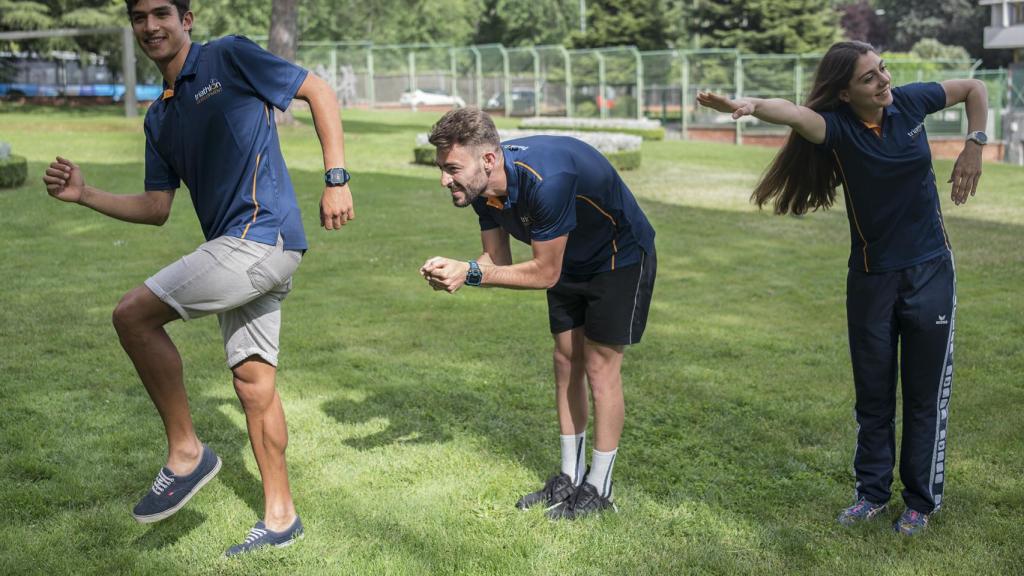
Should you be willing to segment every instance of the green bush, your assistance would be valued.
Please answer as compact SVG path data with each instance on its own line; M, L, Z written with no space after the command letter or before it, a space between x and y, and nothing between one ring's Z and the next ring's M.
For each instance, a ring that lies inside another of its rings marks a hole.
M630 150L626 151L613 152L604 154L617 170L623 171L635 169L640 166L641 158L641 150ZM424 165L435 166L435 148L432 146L416 146L414 150L415 163Z
M558 130L562 131L569 130L575 131L602 132L611 132L627 134L639 136L648 141L661 140L665 139L665 129L660 127L649 129L608 126L595 127L577 126L549 126L541 124L527 126L519 128L526 130Z
M0 188L10 188L17 187L23 184L27 177L27 162L26 158L15 155L11 155L6 159L0 160Z
M599 111L596 104L591 101L585 101L576 105L574 110L575 116L589 118L595 118L599 116Z
M433 166L435 165L436 153L436 148L432 145L428 145L424 146L418 146L414 148L414 163Z

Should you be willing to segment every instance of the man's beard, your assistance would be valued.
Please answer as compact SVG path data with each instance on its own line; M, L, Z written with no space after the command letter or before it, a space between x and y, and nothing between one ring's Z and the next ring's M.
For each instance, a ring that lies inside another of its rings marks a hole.
M461 201L453 195L452 200L454 206L462 208L471 205L482 193L486 191L489 179L490 171L485 169L482 177L479 183L474 182L466 186L460 186L456 189L464 195L464 199Z

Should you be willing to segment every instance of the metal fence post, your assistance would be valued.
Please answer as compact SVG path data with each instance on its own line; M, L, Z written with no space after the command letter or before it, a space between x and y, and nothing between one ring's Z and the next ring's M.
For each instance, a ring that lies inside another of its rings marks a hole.
M502 55L503 73L504 110L506 118L511 116L511 90L510 67L507 49L500 43L495 45Z
M598 51L594 49L593 53L598 61L598 71L599 81L597 102L599 110L599 117L602 119L606 119L608 115L606 97L606 77L605 60L602 54Z
M479 49L475 46L469 46L470 50L474 57L474 61L475 73L474 77L476 101L476 106L483 108L483 103L482 92L483 88L482 83L482 59Z
M688 54L684 51L682 53L681 102L681 131L683 139L688 139L689 116L687 112L687 107L689 104L690 63Z
M530 46L528 49L533 58L534 78L534 116L538 118L541 114L540 109L542 99L541 94L540 69L540 62L539 53L535 46Z
M133 33L131 28L126 27L122 29L122 54L123 82L125 87L124 102L125 115L130 118L138 116L138 104L136 96L136 79L134 43Z
M453 47L449 49L450 68L452 85L452 96L456 98L459 96L457 67L456 60L456 48Z
M735 59L734 81L735 87L735 98L738 99L742 97L743 91L743 67L741 55L737 51ZM735 143L738 145L742 145L742 128L741 121L737 120L735 123Z
M801 104L802 94L802 85L803 81L802 76L802 63L799 55L795 56L794 75L794 98L793 102L798 105Z
M371 43L367 48L367 95L370 109L375 108L376 104L375 95L375 78L374 69L373 46Z
M644 79L644 67L640 52L635 46L629 46L630 50L634 53L636 68L636 92L637 90L636 103L637 108L636 117L639 120L645 118L644 103L645 102L644 93L645 86Z
M563 54L565 69L566 115L568 118L572 118L574 114L573 91L573 84L571 60L571 56L569 52L564 46L560 46L560 52Z

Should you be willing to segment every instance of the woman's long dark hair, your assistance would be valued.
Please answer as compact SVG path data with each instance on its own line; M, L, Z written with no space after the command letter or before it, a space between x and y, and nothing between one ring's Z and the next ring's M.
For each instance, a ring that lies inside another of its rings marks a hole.
M779 214L804 214L808 209L829 208L835 200L835 189L840 182L841 177L831 153L821 150L792 130L787 140L753 191L751 199L760 209L768 201L774 201L774 213ZM817 112L832 111L840 105L839 92L847 88L854 72L857 60L865 53L875 51L871 45L857 41L834 43L819 63L810 94L803 105Z

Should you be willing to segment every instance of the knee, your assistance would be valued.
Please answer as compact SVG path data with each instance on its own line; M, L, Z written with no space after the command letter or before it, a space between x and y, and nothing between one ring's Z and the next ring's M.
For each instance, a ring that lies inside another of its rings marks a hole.
M112 314L112 322L115 329L119 335L125 335L130 333L139 326L141 318L140 309L137 293L133 290L124 295L118 303Z

